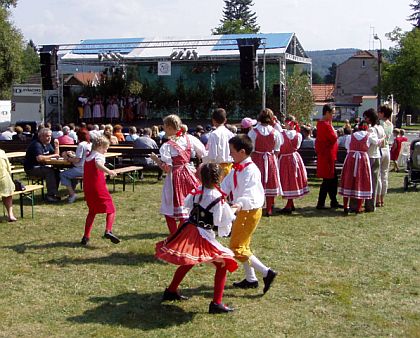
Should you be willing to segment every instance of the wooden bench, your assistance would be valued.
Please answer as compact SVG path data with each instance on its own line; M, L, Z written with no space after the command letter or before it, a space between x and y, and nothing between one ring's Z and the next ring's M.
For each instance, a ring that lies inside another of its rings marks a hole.
M25 172L23 168L13 168L10 173L13 180L14 173L15 174L23 173Z
M117 177L117 176L122 174L123 187L123 191L125 191L125 189L127 181L127 176L132 184L133 193L135 189L135 182L139 180L138 176L138 172L143 170L143 167L139 166L126 166L128 167L123 167L112 169L113 168L110 169L114 170L117 174L118 175L112 178L113 186L113 192L115 192L115 181ZM83 176L79 176L74 178L74 180L79 180L82 188L83 180Z
M41 190L43 194L44 185L39 185L35 184L37 185L25 185L26 189L22 191L17 191L13 192L12 196L19 196L20 206L20 214L22 219L24 217L23 210L23 199L25 198L31 201L32 214L32 218L34 218L34 192L38 190Z
M307 170L308 176L315 176L317 168L317 157L315 149L311 148L302 148L297 150L301 156ZM341 173L342 168L348 151L344 148L340 147L337 154L337 160L335 164L335 167L338 173Z

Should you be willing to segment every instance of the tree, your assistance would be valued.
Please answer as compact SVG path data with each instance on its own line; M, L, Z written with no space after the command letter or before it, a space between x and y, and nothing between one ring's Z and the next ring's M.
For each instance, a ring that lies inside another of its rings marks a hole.
M329 84L334 84L335 82L336 77L337 65L334 61L331 66L331 67L328 68L329 73L324 77L324 83Z
M32 40L30 40L27 44L25 49L23 50L22 59L22 68L21 81L24 82L29 76L40 72L40 62L36 47Z
M414 1L410 6L414 12L409 16L408 21L410 21L414 22L413 25L418 28L420 28L420 0L414 0Z
M15 7L16 7L17 3L17 0L0 0L0 7L6 8Z
M225 0L225 6L223 10L223 19L219 21L221 21L221 25L212 30L212 33L216 35L225 34L235 34L254 33L258 33L260 28L256 22L257 17L255 12L251 12L250 7L253 6L252 0Z
M401 107L399 116L399 120L396 125L400 125L404 111L412 111L413 109L420 108L420 29L414 28L413 30L402 36L402 37L399 43L400 47L399 52L395 59L395 62L391 64L384 64L382 87L382 92L386 95L392 94Z
M298 74L295 72L292 74L287 76L287 85L286 92L287 90L286 101L287 113L292 115L296 117L299 122L310 122L313 110L314 104L314 100L311 88L307 74Z
M9 11L5 8L17 2L15 1L1 1L0 14L0 37L1 35L0 44L0 99L8 99L11 95L11 87L13 83L20 80L22 69L22 62L23 38L20 32L15 28L13 26L9 20Z

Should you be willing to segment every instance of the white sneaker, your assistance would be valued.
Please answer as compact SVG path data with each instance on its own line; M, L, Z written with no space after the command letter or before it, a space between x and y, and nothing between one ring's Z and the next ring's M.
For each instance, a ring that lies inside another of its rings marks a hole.
M74 203L77 198L77 195L75 194L73 195L68 197L68 203Z

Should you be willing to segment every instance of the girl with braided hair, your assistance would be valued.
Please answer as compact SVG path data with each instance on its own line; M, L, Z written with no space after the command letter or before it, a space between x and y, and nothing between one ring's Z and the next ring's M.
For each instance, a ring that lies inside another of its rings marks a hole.
M232 208L224 201L225 195L219 188L221 172L219 164L209 163L201 166L200 174L202 181L202 185L190 193L184 201L184 207L190 211L190 215L187 221L173 234L163 241L156 244L156 252L155 256L159 259L179 266L175 273L171 283L164 293L162 301L184 300L188 298L179 293L178 287L189 270L195 265L201 263L212 263L216 268L214 283L214 297L209 306L209 313L226 313L234 310L223 304L222 301L227 271L234 272L238 266L234 258L234 253L229 249L221 245L215 238L215 227L220 236L226 236L230 233L232 222L235 217Z

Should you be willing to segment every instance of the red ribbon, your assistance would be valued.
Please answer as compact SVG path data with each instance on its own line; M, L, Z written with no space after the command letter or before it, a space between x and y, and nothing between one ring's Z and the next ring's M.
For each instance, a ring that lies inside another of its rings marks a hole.
M176 137L181 137L183 135L183 131L182 128L180 129L176 132Z
M227 196L227 194L217 185L215 185L215 188L220 192L222 196L221 197L221 201L222 205L224 203Z
M248 162L244 164L236 163L233 164L234 174L233 173L234 184L234 188L238 187L237 186L237 173L240 172L246 167L252 163L253 162Z

